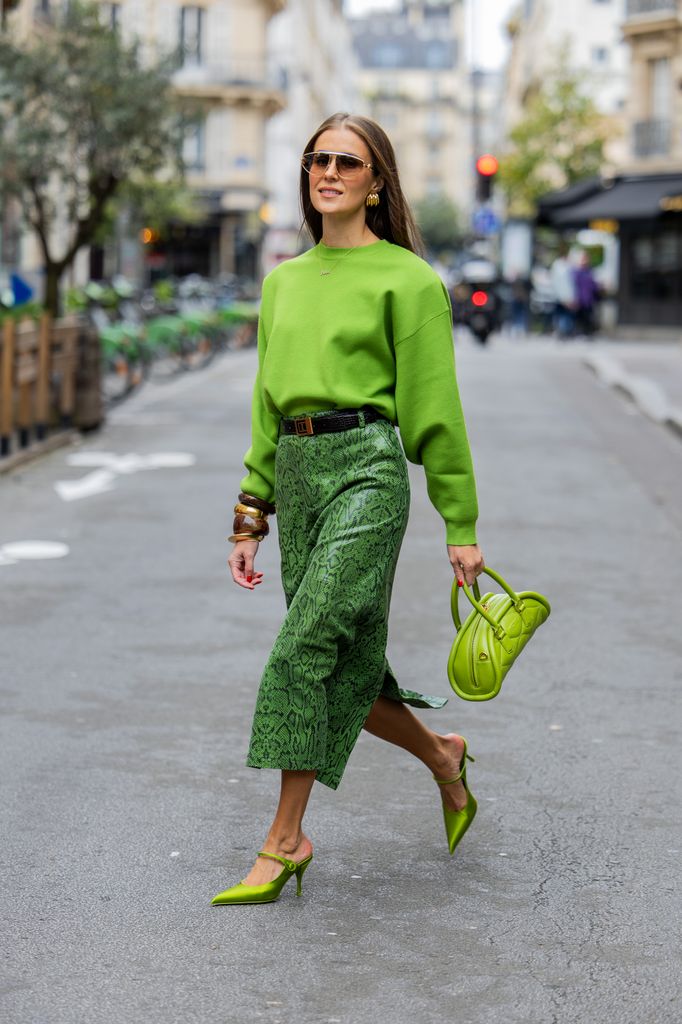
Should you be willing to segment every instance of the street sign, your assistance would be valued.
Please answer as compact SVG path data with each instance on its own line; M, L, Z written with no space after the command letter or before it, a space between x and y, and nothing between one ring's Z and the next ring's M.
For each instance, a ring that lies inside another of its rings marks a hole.
M473 229L477 235L488 236L493 235L498 233L501 225L500 220L496 213L488 207L481 207L474 212L473 219Z

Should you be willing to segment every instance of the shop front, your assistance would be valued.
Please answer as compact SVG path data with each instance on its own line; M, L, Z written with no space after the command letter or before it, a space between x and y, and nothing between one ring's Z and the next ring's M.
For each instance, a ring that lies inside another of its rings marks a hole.
M653 175L623 175L607 181L594 178L570 189L548 194L540 200L538 223L554 227L559 233L566 234L581 228L598 226L616 233L619 239L618 324L624 326L671 327L682 326L682 173Z

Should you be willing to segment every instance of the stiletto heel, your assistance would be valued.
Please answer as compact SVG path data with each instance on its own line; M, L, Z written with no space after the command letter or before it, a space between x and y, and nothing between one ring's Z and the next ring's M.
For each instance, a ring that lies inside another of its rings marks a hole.
M296 869L297 889L296 896L302 896L302 881L304 872L309 865L312 858L312 854L311 857L300 863Z
M439 786L448 785L461 780L467 794L467 802L465 807L458 811L452 811L443 804L443 813L450 854L454 854L455 849L474 819L477 809L477 802L468 788L466 776L466 760L474 762L475 758L467 753L467 741L464 739L464 748L460 764L460 771L454 778L442 780L433 775L434 780Z
M211 901L211 905L246 904L267 903L277 901L285 884L295 874L297 881L297 896L302 895L302 876L312 860L312 854L300 862L296 862L261 850L257 856L276 860L284 866L282 872L271 882L259 885L249 885L241 882L218 894Z

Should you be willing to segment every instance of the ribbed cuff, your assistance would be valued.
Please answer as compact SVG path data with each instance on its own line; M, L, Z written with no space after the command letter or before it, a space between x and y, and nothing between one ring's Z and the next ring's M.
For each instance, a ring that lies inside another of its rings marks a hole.
M476 520L466 523L446 521L446 543L449 545L464 546L477 544L476 533Z

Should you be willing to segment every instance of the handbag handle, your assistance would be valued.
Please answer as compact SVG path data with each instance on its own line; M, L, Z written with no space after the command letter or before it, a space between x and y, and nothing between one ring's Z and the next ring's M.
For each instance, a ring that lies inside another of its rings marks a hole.
M496 636L501 639L505 636L504 632L488 613L480 602L481 597L477 579L473 587L473 594L465 581L462 588L473 606L493 628ZM506 592L519 612L523 611L524 607L523 602L502 577L492 569L486 567L482 571L498 583ZM461 628L461 622L458 605L459 587L456 577L453 582L451 594L451 607L453 620L457 633Z

